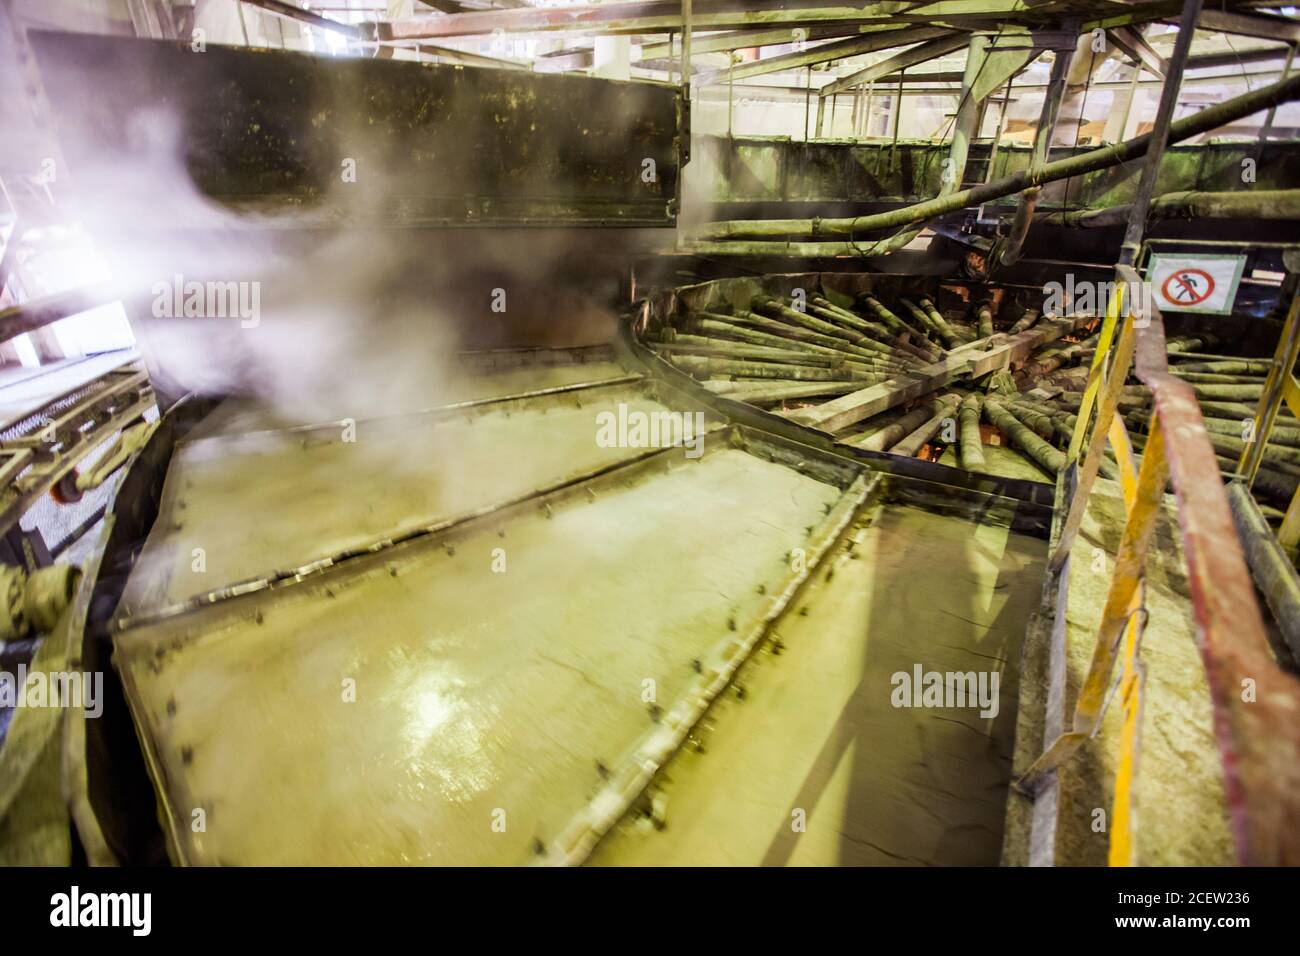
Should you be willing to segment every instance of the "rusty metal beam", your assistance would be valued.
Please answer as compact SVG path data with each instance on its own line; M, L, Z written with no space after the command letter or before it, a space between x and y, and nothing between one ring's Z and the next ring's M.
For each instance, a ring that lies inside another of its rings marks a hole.
M882 30L865 36L827 43L803 50L742 64L735 67L733 79L741 80L784 70L796 69L934 39L955 36L945 29L930 27ZM714 83L725 77L729 71L720 70L701 76L701 83ZM966 34L956 34L957 49L966 43Z
M936 37L824 86L819 91L819 96L828 96L866 84L918 64L930 61L964 48L970 42L965 34L944 33Z
M1227 66L1238 67L1245 64L1281 60L1287 56L1288 46L1278 46L1280 47L1246 50L1237 53L1231 51L1220 53L1193 55L1188 58L1187 70L1211 69Z
M365 39L381 41L456 36L489 35L497 31L532 33L542 32L660 34L678 31L681 23L681 0L647 0L639 2L561 7L535 7L420 17L360 25ZM698 30L716 29L845 24L982 26L995 28L1000 20L1017 17L1039 23L1053 20L1052 8L1028 9L1022 0L936 0L907 8L906 12L881 12L875 4L863 6L789 2L778 8L735 0L703 0L694 12L693 22Z
M362 31L358 26L347 24L321 16L282 0L240 0L245 4L258 8L276 16L297 21L314 27L331 31L355 40L362 40Z
M411 49L428 56L436 57L445 62L474 66L530 72L531 68L527 62L511 59L494 57L443 46L423 43L407 46L381 44L377 48L376 59L394 59L397 49Z
M1300 22L1293 18L1264 14L1235 12L1220 10L1206 10L1200 16L1198 26L1203 29L1262 39L1293 43L1300 42Z
M795 29L803 29L802 39L809 41L818 41L863 35L867 33L895 28L855 25L804 28L784 27L776 29L757 31L737 30L693 36L693 48L696 53L713 53L768 46L790 44L802 38ZM644 61L664 58L670 55L672 44L668 42L655 42L642 45L639 59Z
M1136 261L1152 200L1154 196L1160 166L1166 146L1170 140L1170 129L1177 104L1180 85L1202 5L1202 0L1185 0L1176 42L1164 76L1164 85L1150 142L1144 161L1144 167L1120 252L1120 262L1124 265L1133 265Z
M740 49L790 44L802 38L796 30L803 30L803 40L816 41L858 36L894 27L850 25L799 28L789 27L758 31L737 30L699 34L694 32L692 39L693 55L713 53L726 53ZM538 56L534 63L537 70L547 72L583 69L592 65L595 52L590 46L555 51ZM676 45L671 41L656 41L642 44L638 53L633 53L632 62L645 63L668 59L677 55Z
M1157 53L1136 29L1129 27L1122 27L1107 31L1109 37L1135 64L1156 76L1163 78L1167 68L1167 61Z

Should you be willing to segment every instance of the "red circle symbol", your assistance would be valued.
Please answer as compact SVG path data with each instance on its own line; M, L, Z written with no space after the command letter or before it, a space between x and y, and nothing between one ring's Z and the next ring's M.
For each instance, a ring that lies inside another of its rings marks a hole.
M1167 301L1177 306L1194 306L1207 300L1212 294L1215 288L1214 279L1204 270L1193 268L1183 268L1174 272L1167 277L1162 286L1162 294Z

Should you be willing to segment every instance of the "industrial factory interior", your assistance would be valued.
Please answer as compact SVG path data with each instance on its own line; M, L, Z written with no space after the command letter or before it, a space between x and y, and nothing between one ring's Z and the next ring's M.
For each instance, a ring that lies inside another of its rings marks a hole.
M0 0L0 865L87 873L179 867L997 867L1267 867L1300 865L1300 7L1248 0ZM70 926L93 925L72 886Z

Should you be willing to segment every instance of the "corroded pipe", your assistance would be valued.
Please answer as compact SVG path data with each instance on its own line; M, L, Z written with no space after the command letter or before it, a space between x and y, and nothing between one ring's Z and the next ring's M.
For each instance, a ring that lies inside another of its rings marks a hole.
M918 300L918 304L929 316L947 347L952 348L962 344L962 339L946 320L930 297L922 297Z
M1056 474L1066 465L1066 455L1041 438L996 401L991 398L986 398L983 405L984 413L989 422L999 429L1009 440L1049 473Z
M976 309L978 336L980 339L987 338L992 335L994 331L992 310L991 303L985 302L978 305Z
M1280 189L1219 192L1184 191L1166 194L1152 201L1148 222L1176 218L1199 219L1222 219L1233 218L1284 221L1300 220L1300 189ZM1104 228L1125 225L1132 210L1132 204L1124 204L1100 209L1056 212L1039 217L1038 221L1045 224L1081 228Z
M856 443L858 447L875 451L887 451L917 428L929 420L935 413L939 406L938 401L928 401L910 410L900 418Z
M962 400L959 413L959 462L962 468L968 471L981 471L987 466L983 451L980 424L982 402L978 393L973 393Z
M889 452L906 457L915 457L929 440L936 434L946 421L951 421L961 398L955 394L942 397L938 402L933 415L896 444Z
M697 232L700 239L710 240L763 239L795 236L828 237L849 237L872 231L906 226L1012 195L1028 188L1112 167L1145 156L1153 140L1149 133L1120 143L1102 147L1046 164L1038 171L1022 170L990 182L912 205L872 215L832 219L744 220L708 223ZM1300 73L1270 85L1221 102L1171 124L1167 142L1175 143L1209 131L1261 110L1300 98Z

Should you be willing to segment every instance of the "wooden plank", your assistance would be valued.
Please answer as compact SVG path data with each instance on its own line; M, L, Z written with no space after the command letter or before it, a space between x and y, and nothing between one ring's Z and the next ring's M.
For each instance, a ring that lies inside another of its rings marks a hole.
M1027 356L1040 346L1055 340L1093 320L1090 315L1053 320L1042 320L1033 328L1017 335L994 340L995 346L980 351L959 349L940 362L922 368L913 373L920 378L897 378L862 389L821 405L792 412L788 417L797 422L829 433L833 433L965 377L976 377L1005 368Z

